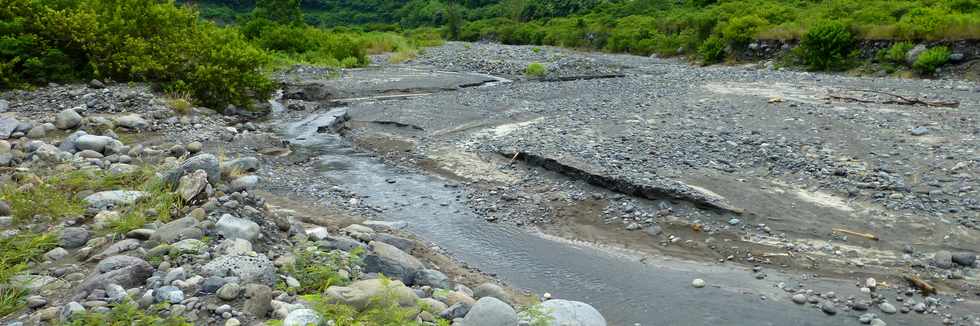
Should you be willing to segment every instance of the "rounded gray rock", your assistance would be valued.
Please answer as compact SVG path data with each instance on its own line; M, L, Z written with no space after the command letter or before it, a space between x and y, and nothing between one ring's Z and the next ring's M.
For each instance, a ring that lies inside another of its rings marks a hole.
M603 326L607 325L606 321L602 315L592 306L582 302L557 299L545 301L541 304L542 308L552 317L552 325L569 326Z
M484 297L477 301L476 303L469 311L463 319L464 325L471 326L510 326L517 325L519 321L516 311L510 306L501 300L491 297Z

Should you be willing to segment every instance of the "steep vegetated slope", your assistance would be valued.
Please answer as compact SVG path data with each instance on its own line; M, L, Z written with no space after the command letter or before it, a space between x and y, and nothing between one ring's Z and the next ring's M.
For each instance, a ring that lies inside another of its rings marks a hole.
M688 55L708 64L738 57L740 53L769 45L757 41L780 41L774 50L787 55L787 64L803 65L816 70L836 70L854 67L848 62L859 54L864 40L888 41L877 47L869 59L889 65L886 70L911 68L923 49L914 51L909 59L898 62L882 59L896 41L927 42L937 48L953 41L976 40L980 35L980 4L971 0L848 1L844 0L697 0L675 1L651 0L629 1L605 0L574 1L566 0L461 0L363 1L307 0L300 1L306 23L327 27L357 24L376 30L412 29L422 26L443 26L448 38L470 41L492 40L508 44L527 44L550 45L646 55L655 54L663 56ZM225 22L241 21L242 13L255 5L250 1L209 0L200 5L205 17ZM924 75L931 73L935 64L922 62L915 70ZM944 58L941 62L969 59L969 54ZM788 51L800 43L800 50Z

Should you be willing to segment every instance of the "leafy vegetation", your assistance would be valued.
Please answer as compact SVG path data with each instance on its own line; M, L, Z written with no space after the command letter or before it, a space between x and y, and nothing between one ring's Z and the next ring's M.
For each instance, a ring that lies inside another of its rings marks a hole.
M881 51L878 55L880 61L896 64L904 64L906 60L906 55L909 50L913 49L915 45L910 42L899 42L894 44L890 47Z
M719 38L714 36L709 38L699 46L698 53L704 63L709 64L717 63L723 61L726 55L724 42Z
M548 72L546 67L542 64L537 62L529 63L524 72L525 75L533 77L541 77L547 75Z
M340 270L356 270L362 263L363 248L356 248L346 255L340 251L324 252L319 250L315 247L300 245L299 248L306 248L294 251L295 262L283 266L283 271L296 277L301 286L296 293L321 293L331 286L336 285L344 285L350 282L351 275L341 275Z
M854 40L852 35L845 25L836 21L830 21L816 26L807 32L803 37L797 51L800 55L804 63L813 69L820 70L838 70L846 67L849 58L853 56L852 51Z
M912 68L921 74L928 75L935 73L937 68L947 63L951 52L944 46L931 48L920 54L916 60L912 65Z
M334 321L335 326L393 326L420 325L410 319L419 312L414 308L408 308L400 306L398 296L389 285L390 281L382 275L381 280L386 289L380 295L370 298L367 309L359 311L350 306L331 303L318 294L303 296L304 301L310 302L317 313L326 318Z
M49 233L41 234L20 234L9 237L0 237L0 318L21 309L26 303L24 299L28 294L21 284L14 283L14 277L27 269L30 262L49 250L57 246L57 240L55 236Z
M178 317L161 318L155 312L154 306L148 311L139 308L136 304L128 300L111 308L108 312L102 313L86 313L66 324L66 326L85 326L96 325L119 326L145 325L150 326L189 326L194 324L189 323Z

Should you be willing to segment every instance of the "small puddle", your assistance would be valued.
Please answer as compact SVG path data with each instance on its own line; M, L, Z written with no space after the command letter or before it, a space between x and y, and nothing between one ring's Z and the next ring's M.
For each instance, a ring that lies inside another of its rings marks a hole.
M700 325L717 324L740 325L840 325L843 317L827 317L821 313L785 302L786 295L772 286L777 280L755 280L750 272L732 267L652 258L644 260L628 253L594 247L551 237L514 226L487 222L460 200L465 194L445 180L434 176L399 171L368 155L354 151L346 140L333 133L318 133L314 115L300 121L285 124L284 133L297 147L298 154L316 156L320 163L320 176L362 197L362 204L379 210L384 220L407 222L409 231L445 249L464 262L496 276L514 287L528 289L537 293L550 292L554 297L590 303L603 313L610 325ZM695 290L690 285L693 278L704 278L710 286Z

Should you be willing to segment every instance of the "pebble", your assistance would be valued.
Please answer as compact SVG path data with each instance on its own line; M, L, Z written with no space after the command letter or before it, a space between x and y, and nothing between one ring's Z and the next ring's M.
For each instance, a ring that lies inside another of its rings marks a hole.
M792 296L792 301L797 304L805 304L807 301L807 296L803 294L799 293Z
M829 315L834 315L838 312L837 311L836 307L831 303L825 301L820 307L823 312Z
M694 279L692 282L692 286L695 288L702 288L706 286L706 282L702 279L698 278L699 279Z
M881 302L883 303L879 304L879 309L883 312L887 314L893 314L897 312L897 309L893 305L888 302Z

